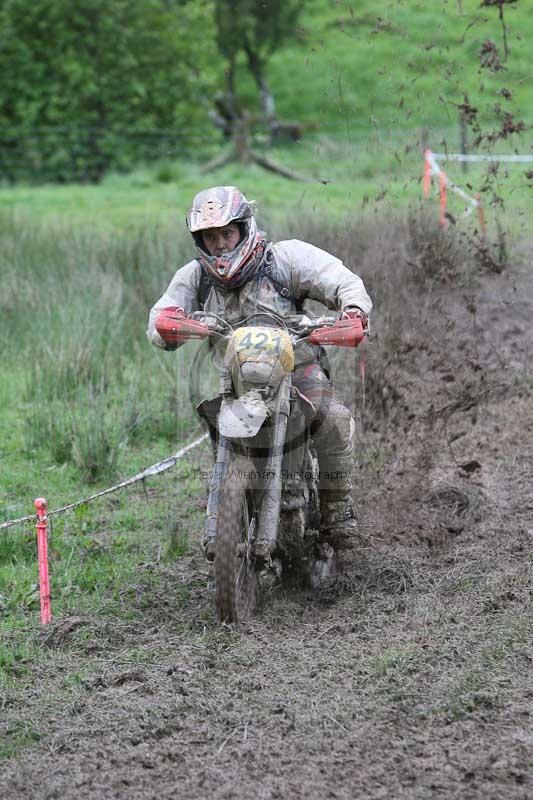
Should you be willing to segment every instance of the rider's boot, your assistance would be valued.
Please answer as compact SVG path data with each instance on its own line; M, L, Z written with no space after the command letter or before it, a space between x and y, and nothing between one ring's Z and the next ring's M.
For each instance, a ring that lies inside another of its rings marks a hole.
M321 521L319 538L320 542L328 543L337 551L351 549L355 546L359 532L353 501L350 493L342 496L327 496L320 499L320 517Z
M216 547L215 542L215 536L209 537L205 532L203 542L203 548L205 557L208 562L213 562L215 558Z

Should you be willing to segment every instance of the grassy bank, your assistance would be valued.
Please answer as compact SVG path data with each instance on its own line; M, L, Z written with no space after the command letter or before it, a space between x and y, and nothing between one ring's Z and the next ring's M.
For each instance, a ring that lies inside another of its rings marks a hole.
M315 0L306 4L299 44L290 43L273 56L270 72L272 85L282 117L300 119L350 138L362 128L392 129L421 127L434 128L459 125L457 106L467 93L480 113L482 124L492 125L496 119L494 104L503 99L498 93L503 85L513 93L508 110L515 110L529 123L533 123L530 45L533 34L533 20L527 3L508 4L505 9L509 55L505 58L502 29L497 7L482 7L480 0L462 0L458 2L389 2L385 0L361 0L355 4L347 1ZM481 68L480 52L486 41L494 42L503 68ZM254 95L249 87L248 96L251 101Z

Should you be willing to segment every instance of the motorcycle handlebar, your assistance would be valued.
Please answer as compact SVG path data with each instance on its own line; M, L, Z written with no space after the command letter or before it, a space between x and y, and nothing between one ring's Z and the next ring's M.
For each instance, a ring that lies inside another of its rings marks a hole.
M295 315L281 319L267 313L259 315L254 315L254 317L264 316L269 317L272 321L279 322L281 327L285 328L289 333L298 337L308 336L317 329L331 326L338 322L340 318L339 314L314 317L310 317L306 314ZM246 323L246 319L240 320L237 324L231 325L217 314L201 311L190 314L190 318L203 324L210 330L211 334L217 335L229 335L237 328Z
M230 335L239 327L245 326L249 321L262 317L267 317L291 336L293 344L306 340L311 344L320 346L329 345L345 347L357 347L368 333L368 327L365 331L362 319L358 317L343 319L341 315L329 315L312 318L304 314L296 316L283 318L264 313L251 315L232 326L219 315L211 313L195 312L187 319L183 321L181 333L184 338L206 338L214 335L224 339L229 339Z

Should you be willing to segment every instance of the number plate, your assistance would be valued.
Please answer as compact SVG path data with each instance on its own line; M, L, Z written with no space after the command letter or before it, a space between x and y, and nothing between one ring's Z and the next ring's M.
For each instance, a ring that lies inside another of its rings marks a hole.
M268 327L254 327L248 326L240 328L233 334L232 341L233 348L237 355L240 362L251 360L269 361L273 358L279 358L285 371L291 371L294 367L294 354L291 339L287 332L281 329Z

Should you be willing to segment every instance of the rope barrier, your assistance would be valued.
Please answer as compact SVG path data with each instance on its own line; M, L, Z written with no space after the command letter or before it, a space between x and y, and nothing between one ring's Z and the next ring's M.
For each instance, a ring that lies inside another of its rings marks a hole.
M464 154L458 153L433 153L433 158L443 161L472 162L493 162L526 163L533 162L533 155L502 155Z
M479 223L483 235L485 235L485 225L483 211L480 196L472 197L453 182L439 166L436 159L443 154L436 154L425 148L424 156L423 192L425 197L429 196L431 184L431 179L434 177L438 178L439 186L440 210L440 224L445 230L448 226L448 220L446 212L447 202L447 189L451 190L467 203L467 208L464 215L467 216L475 209L477 209Z
M48 512L48 516L56 515L78 507L98 498L114 492L127 486L132 485L148 477L159 474L169 469L176 464L178 460L191 450L197 447L209 437L209 433L206 433L188 445L182 448L173 455L148 467L138 474L115 485L107 489L98 492L86 498L66 505L60 508ZM4 522L0 524L0 530L9 528L17 524L35 520L35 513L24 517Z

